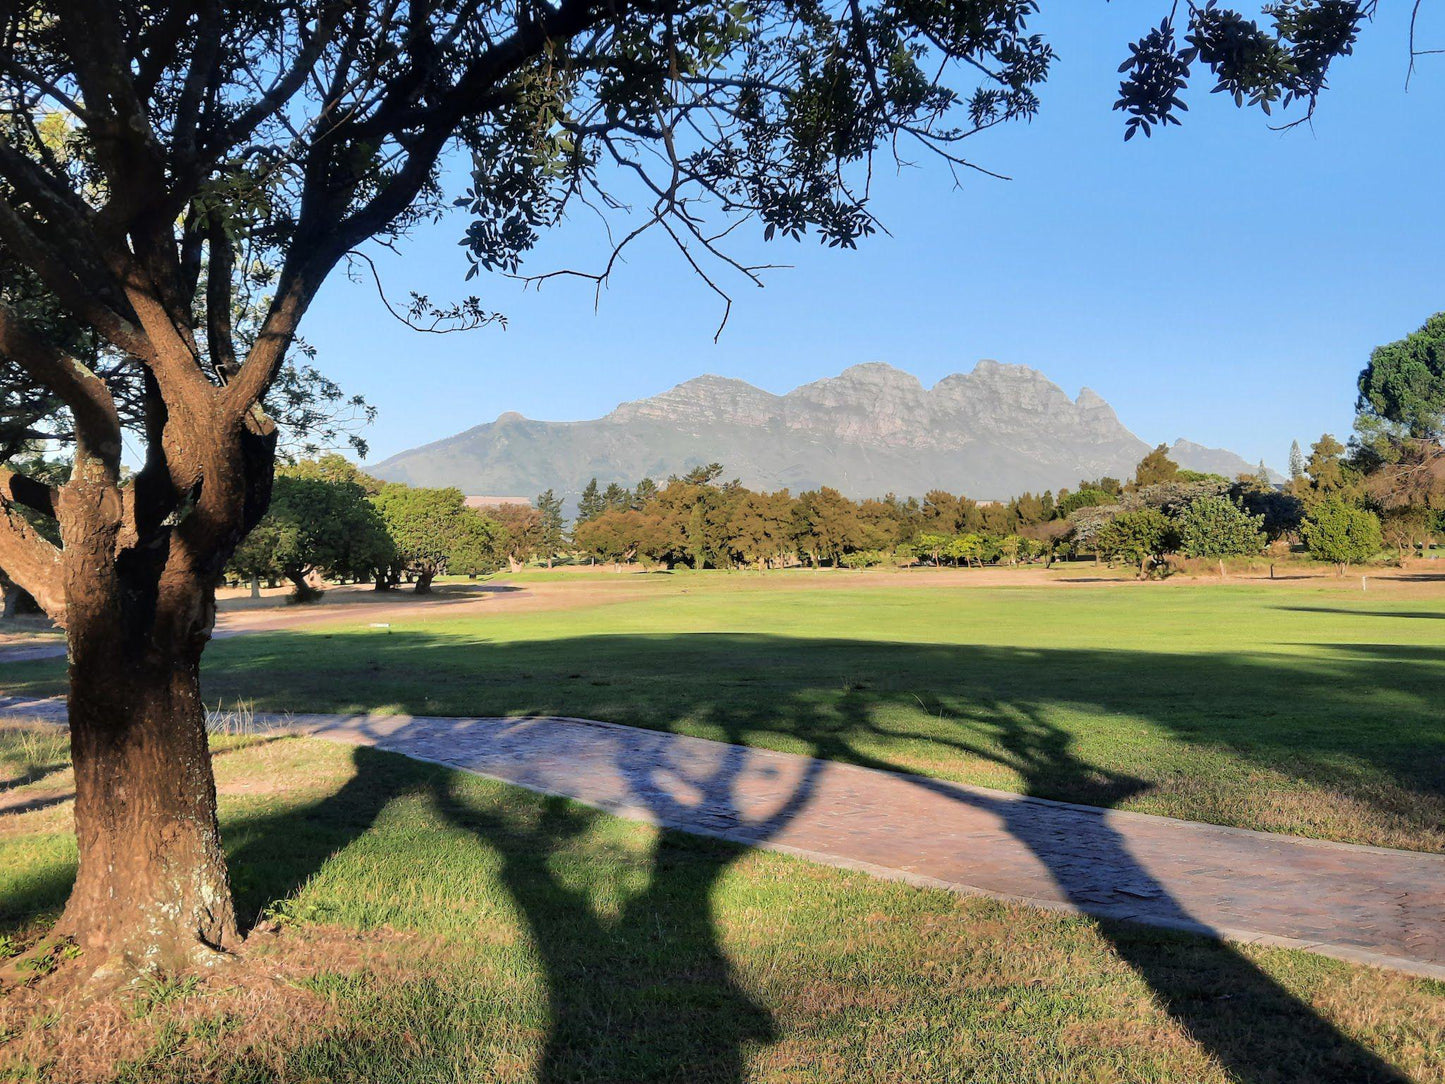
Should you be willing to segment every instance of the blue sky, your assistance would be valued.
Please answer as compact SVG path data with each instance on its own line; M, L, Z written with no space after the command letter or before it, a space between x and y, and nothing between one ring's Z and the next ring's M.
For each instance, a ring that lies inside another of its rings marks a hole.
M764 290L733 282L736 304L719 342L713 343L720 303L663 242L640 245L594 306L591 285L553 280L538 293L497 277L464 283L460 217L429 226L382 262L389 293L418 289L438 300L474 292L509 317L509 327L447 336L419 335L395 323L376 304L373 285L335 276L319 297L303 329L327 372L380 407L370 461L513 411L548 420L590 418L706 371L737 377L778 393L862 361L885 360L932 383L985 357L1037 367L1073 395L1087 385L1106 397L1129 427L1150 442L1184 436L1284 468L1290 441L1350 431L1354 379L1373 345L1402 336L1445 305L1445 144L1437 136L1445 105L1445 57L1424 58L1406 94L1408 2L1387 0L1354 56L1338 66L1312 127L1275 133L1258 112L1240 112L1196 87L1184 128L1124 144L1113 103L1126 42L1159 18L1162 0L1048 0L1036 24L1060 54L1037 120L970 140L967 156L1014 179L965 176L961 190L937 163L884 175L875 186L873 208L890 232L840 254L812 243L741 243L742 256L793 265L770 273ZM584 213L548 237L527 270L596 264L602 236ZM1425 5L1424 43L1445 46L1443 9Z

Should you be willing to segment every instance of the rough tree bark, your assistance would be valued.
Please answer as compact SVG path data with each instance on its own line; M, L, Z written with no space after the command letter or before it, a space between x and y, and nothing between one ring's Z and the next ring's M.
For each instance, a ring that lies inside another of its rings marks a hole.
M219 835L215 791L199 684L199 648L195 645L160 646L138 659L104 622L71 629L70 725L76 787L75 817L79 855L78 878L56 932L70 935L105 968L124 972L155 969L173 971L202 960L210 953L235 949L240 942Z
M229 424L198 397L193 416L178 410L168 418L163 439L168 475L187 461L181 449L203 447L203 434L209 435L210 452L188 466L200 476L187 508L178 514L169 498L147 508L145 483L122 490L113 453L93 457L81 445L71 480L56 493L55 510L63 539L58 558L69 659L69 718L76 791L75 820L79 859L76 884L55 932L73 937L100 973L179 969L236 948L240 942L217 821L216 800L199 679L200 657L214 627L216 585L234 547L267 504L272 476L274 428L238 420Z

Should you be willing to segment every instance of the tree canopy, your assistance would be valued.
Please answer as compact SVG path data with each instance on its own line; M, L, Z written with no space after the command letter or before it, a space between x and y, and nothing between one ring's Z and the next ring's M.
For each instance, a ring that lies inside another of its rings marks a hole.
M1431 316L1421 328L1402 339L1375 348L1358 380L1357 427L1369 432L1383 427L1388 434L1408 438L1438 440L1445 432L1445 311Z
M244 574L262 576L282 575L293 583L299 597L306 598L315 592L306 579L311 572L335 576L363 576L392 562L395 552L387 527L360 485L348 480L326 478L305 468L297 473L285 472L276 481L268 514L238 550L231 567Z
M1180 552L1189 557L1218 558L1233 556L1256 555L1262 551L1267 540L1264 515L1252 515L1223 496L1205 496L1192 501L1180 514L1177 521Z
M1312 510L1302 526L1302 533L1311 556L1319 560L1334 563L1342 574L1348 566L1368 559L1378 552L1383 544L1380 521L1374 513L1347 503L1336 497L1328 497Z
M400 567L414 578L416 592L429 592L435 577L447 572L470 575L493 571L500 566L506 544L505 531L466 506L464 495L456 488L421 488L392 483L382 487L373 501L392 539Z

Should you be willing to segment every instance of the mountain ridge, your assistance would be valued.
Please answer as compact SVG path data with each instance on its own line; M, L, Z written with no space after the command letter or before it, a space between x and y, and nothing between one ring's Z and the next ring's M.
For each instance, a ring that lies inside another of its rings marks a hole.
M1073 398L1044 374L1029 367L983 359L970 371L949 374L928 387L914 375L884 362L863 362L778 395L733 377L706 372L653 396L622 403L602 418L559 422L528 419L513 410L449 437L393 455L372 469L378 477L420 485L454 485L469 493L555 491L571 504L589 478L630 485L643 477L663 478L715 460L750 488L800 490L828 484L855 498L894 492L916 496L936 487L982 499L1004 499L1026 490L1056 489L1104 474L1126 477L1150 446L1125 427L1107 401L1086 386ZM1172 447L1182 467L1231 475L1254 468L1233 453L1180 438Z

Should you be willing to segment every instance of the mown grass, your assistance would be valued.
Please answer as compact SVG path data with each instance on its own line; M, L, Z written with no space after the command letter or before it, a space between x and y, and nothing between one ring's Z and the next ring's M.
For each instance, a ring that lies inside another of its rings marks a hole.
M0 1076L60 1082L543 1082L851 1082L855 1081L1305 1083L1435 1080L1445 1077L1445 985L1286 951L1226 947L1208 941L899 886L781 856L669 833L394 755L300 739L232 740L216 762L223 824L243 919L272 919L250 939L247 961L207 977L152 980L122 1000L33 1015L0 1006ZM35 935L60 905L73 872L74 850L63 805L0 819L0 934Z
M254 700L257 710L392 711L440 715L560 714L589 717L925 774L1038 795L1273 831L1441 852L1445 846L1445 599L1418 596L1431 588L1352 593L1331 580L1306 585L1148 584L1014 588L932 586L919 574L885 574L832 586L828 574L633 576L647 594L642 599L559 610L392 619L388 631L353 625L263 634L216 642L207 653L205 687L209 700ZM60 691L59 661L4 666L0 686L33 694Z

